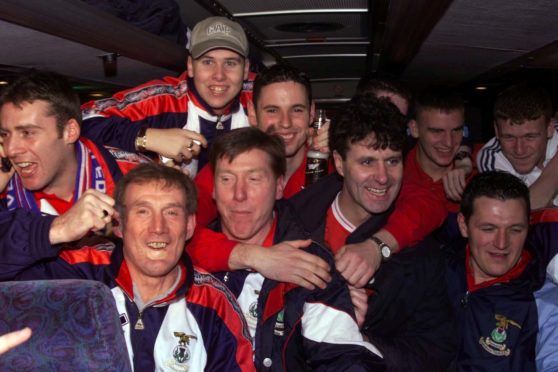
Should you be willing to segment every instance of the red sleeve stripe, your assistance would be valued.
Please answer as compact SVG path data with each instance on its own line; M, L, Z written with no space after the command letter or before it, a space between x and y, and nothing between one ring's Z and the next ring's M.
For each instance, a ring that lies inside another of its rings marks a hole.
M101 251L96 249L96 247L85 247L77 250L65 250L61 252L59 256L67 262L71 264L76 264L85 263L99 265L106 265L110 264L111 251Z

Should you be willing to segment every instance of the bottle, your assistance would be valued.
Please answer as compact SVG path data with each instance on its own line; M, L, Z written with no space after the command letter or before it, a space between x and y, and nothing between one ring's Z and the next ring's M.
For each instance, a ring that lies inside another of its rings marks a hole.
M315 150L310 150L307 154L307 159L305 175L305 187L309 186L324 176L328 174L329 153L325 153ZM313 125L316 131L328 122L325 111L324 109L317 109L317 117Z

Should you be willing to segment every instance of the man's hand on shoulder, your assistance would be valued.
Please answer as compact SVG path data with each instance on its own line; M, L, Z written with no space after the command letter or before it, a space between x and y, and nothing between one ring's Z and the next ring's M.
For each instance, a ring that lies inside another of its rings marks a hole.
M268 248L252 245L245 245L246 249L244 254L247 265L246 266L260 273L266 278L282 282L289 282L311 290L317 287L324 289L331 278L329 265L321 258L315 255L300 249L307 247L311 244L311 240L295 240L280 243Z
M454 168L445 174L442 179L446 196L449 199L456 202L460 201L466 185L467 177L473 172L473 165L470 153L470 150L467 146L461 145L454 161Z
M377 246L372 240L367 239L362 242L343 246L338 252L335 257L336 268L349 284L357 288L361 288L365 286L379 268L381 261L381 255Z
M83 237L90 231L100 231L110 222L115 212L114 207L114 200L109 196L96 190L88 189L81 197L74 206L65 213L54 219L49 232L50 244L56 244L69 242L77 240Z

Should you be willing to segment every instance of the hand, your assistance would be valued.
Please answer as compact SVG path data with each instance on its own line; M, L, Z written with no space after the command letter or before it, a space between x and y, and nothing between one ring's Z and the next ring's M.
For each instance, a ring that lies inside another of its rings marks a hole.
M346 245L341 248L335 257L336 267L337 269L349 284L358 288L362 288L368 283L379 267L381 262L381 254L376 244L371 239L367 239L360 243Z
M251 263L249 267L263 275L265 277L276 281L292 283L311 290L317 287L324 289L329 281L331 280L330 267L327 262L315 255L299 249L310 246L311 240L294 240L280 243L268 248L253 246Z
M11 332L0 336L0 355L23 343L28 340L32 336L32 332L31 328L27 327L17 331Z
M112 216L115 214L114 205L114 201L110 196L93 189L88 189L81 197L74 206L61 216L55 218L51 226L49 236L51 245L74 241L83 237L90 231L100 231L112 220Z
M314 135L310 136L311 146L312 149L317 150L323 153L329 153L330 151L328 143L329 135L329 131L330 121L328 120L321 128L317 130L313 130Z
M449 199L456 202L460 201L467 183L466 179L468 175L471 171L469 167L464 166L454 169L446 173L443 177L443 184L446 196Z
M6 188L15 171L15 169L12 165L10 169L7 173L1 170L0 171L0 192L4 191ZM4 151L2 144L0 144L0 157L3 158L7 158L7 157Z
M146 149L166 157L172 159L177 163L186 162L198 155L202 147L207 147L207 141L203 135L192 131L178 128L162 129L149 128L146 132L147 140L147 144Z
M353 286L349 285L349 289L352 302L355 310L355 314L358 325L360 329L364 323L366 315L368 308L368 296L364 288L357 288Z
M164 160L167 158L160 157L160 160L161 164L168 167L173 168L180 171L187 176L190 176L190 172L189 171L186 167L182 167L180 164L175 162L174 160L170 159Z

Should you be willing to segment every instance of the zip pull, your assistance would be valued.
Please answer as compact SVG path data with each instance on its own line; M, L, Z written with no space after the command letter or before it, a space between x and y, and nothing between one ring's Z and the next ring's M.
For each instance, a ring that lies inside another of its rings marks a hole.
M144 330L144 324L141 317L142 317L142 313L140 311L138 319L134 327L135 330Z
M467 290L464 296L461 300L461 305L462 307L466 307L468 303L468 299L470 292L468 291Z
M223 123L221 121L222 115L220 115L216 123L216 130L221 130L225 129Z

